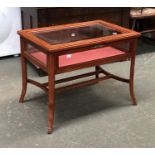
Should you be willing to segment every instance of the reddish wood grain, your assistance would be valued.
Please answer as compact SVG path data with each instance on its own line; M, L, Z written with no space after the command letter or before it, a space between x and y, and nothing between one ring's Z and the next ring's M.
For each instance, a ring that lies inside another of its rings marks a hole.
M21 55L22 77L22 91L20 99L20 103L24 101L24 97L26 93L27 87L28 82L35 85L48 92L48 98L49 102L48 107L48 134L52 133L53 128L54 116L55 88L55 84L68 81L90 76L94 75L94 79L57 89L58 92L72 88L75 88L91 84L104 80L111 78L124 82L129 84L131 98L134 105L136 105L136 99L134 93L134 71L136 51L136 42L140 34L140 33L100 20L96 20L94 21L85 22L81 23L71 24L41 28L25 30L18 31L21 41ZM64 29L66 28L77 27L85 26L94 24L98 23L115 30L121 32L121 34L103 37L72 42L59 44L57 45L52 45L36 37L33 33L41 32L45 32ZM122 61L126 61L127 59L131 60L130 73L129 79L123 78L110 73L102 69L99 65L109 63ZM28 61L38 66L48 74L48 82L42 84L33 80L27 78L27 71L26 62ZM88 73L55 81L55 75L58 74L88 67L92 67L93 65L95 68L95 72ZM105 46L116 46L122 44L126 44L129 44L129 51L121 51L117 49L113 48L107 49L107 53L109 50L109 54L102 51L100 45L104 46L104 48L109 48ZM27 44L31 44L35 48L37 52L44 52L40 55L43 55L44 59L34 56L36 53L31 52L27 47ZM71 53L75 56L73 60L69 62L66 62L66 57L63 55ZM101 73L106 75L103 77L98 77ZM92 50L95 45L96 50ZM91 56L88 55L91 54Z

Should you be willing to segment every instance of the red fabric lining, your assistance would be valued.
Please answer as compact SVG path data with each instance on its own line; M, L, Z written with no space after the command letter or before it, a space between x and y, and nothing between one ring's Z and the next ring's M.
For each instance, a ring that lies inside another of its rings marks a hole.
M81 52L70 54L59 56L59 67L62 67L75 64L86 62L94 60L101 59L114 56L119 55L124 53L124 52L114 48L110 47L106 47L102 48L94 49L82 52ZM36 52L32 52L31 55L36 58L43 63L46 64L46 55L42 52L38 51Z

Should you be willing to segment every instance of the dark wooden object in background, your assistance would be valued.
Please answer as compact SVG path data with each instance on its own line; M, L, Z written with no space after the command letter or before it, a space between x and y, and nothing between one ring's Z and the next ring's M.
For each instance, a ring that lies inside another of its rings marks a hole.
M64 24L69 23L73 23L87 21L99 19L104 19L102 20L110 22L125 27L129 28L130 12L130 8L123 8L119 7L115 8L111 7L97 7L99 8L91 7L61 7L63 8L57 7L51 7L47 8L39 7L41 8L35 7L23 7L22 9L21 7L22 17L22 27L23 29L32 28L42 27L54 25Z

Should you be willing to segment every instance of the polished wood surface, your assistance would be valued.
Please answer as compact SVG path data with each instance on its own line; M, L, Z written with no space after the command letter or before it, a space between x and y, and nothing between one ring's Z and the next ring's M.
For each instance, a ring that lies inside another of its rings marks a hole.
M22 21L22 29L38 28L43 27L58 25L62 25L70 23L75 23L93 20L101 19L105 21L119 25L124 27L129 28L130 18L130 8L128 7L21 7ZM41 70L37 68L39 75L44 75L42 71Z
M91 21L87 22L55 26L18 31L21 41L21 55L22 77L23 81L22 86L22 91L20 99L20 102L23 102L26 93L27 83L33 84L33 85L37 86L42 89L46 92L48 92L48 101L49 99L48 108L48 134L52 133L53 129L54 115L54 110L55 92L62 92L62 91L87 85L96 83L103 80L112 79L110 78L129 84L130 92L131 99L134 105L136 105L136 99L134 93L134 72L136 49L136 43L137 39L140 35L140 34L132 30L125 28L100 20ZM78 28L78 27L91 25L94 24L101 24L104 26L117 31L120 32L119 34L90 39L82 40L54 45L39 38L35 36L35 33L46 32L57 30L67 29L75 27ZM104 50L106 47L110 47L107 52L115 52L111 56L110 53L103 57L98 57L94 56L94 59L90 59L89 61L78 61L78 63L74 63L70 65L62 66L59 64L61 63L59 58L64 55L69 54L76 54L80 52L84 56L88 57L90 55L84 55L84 52L89 52L95 49L96 53L100 50L104 51L103 54L106 54ZM124 61L127 60L131 60L130 72L129 79L123 78L108 72L99 66L108 63ZM31 79L27 78L27 73L26 62L29 61L38 66L47 73L48 77L48 82L44 83L40 83ZM95 71L93 72L83 74L59 80L55 80L55 75L58 74L84 68L90 67L95 66ZM70 81L86 77L96 77L90 80L81 82L79 83L73 84L55 89L55 85L59 83ZM40 59L32 54L35 52L42 52L45 56L45 62ZM121 48L118 47L127 44L128 44L128 50L122 50L118 52Z
M128 29L126 28L121 27L114 24L109 23L101 20L97 20L93 21L85 22L81 23L69 24L64 25L54 26L43 28L30 29L26 30L18 31L19 34L29 41L34 43L36 45L41 47L39 48L43 48L45 49L49 52L54 53L61 51L80 48L82 47L98 45L122 40L135 38L139 36L139 33ZM102 24L102 25L110 28L115 30L119 32L121 32L121 34L115 35L111 35L109 36L96 38L85 40L73 42L65 43L60 44L52 45L47 42L40 39L33 34L34 33L45 32L57 30L61 30L67 28L67 29L75 27L78 27L92 25L94 24Z

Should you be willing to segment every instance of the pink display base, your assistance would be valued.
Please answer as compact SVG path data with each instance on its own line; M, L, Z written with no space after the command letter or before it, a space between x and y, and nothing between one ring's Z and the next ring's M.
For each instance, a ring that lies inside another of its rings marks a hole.
M59 67L63 67L67 66L81 63L86 62L88 62L94 60L101 59L114 56L119 55L124 53L124 52L114 48L110 47L104 47L102 48L94 49L82 52L75 53L71 54L67 54L65 55L59 56ZM46 55L42 52L38 51L36 52L32 52L31 55L43 63L46 64Z

